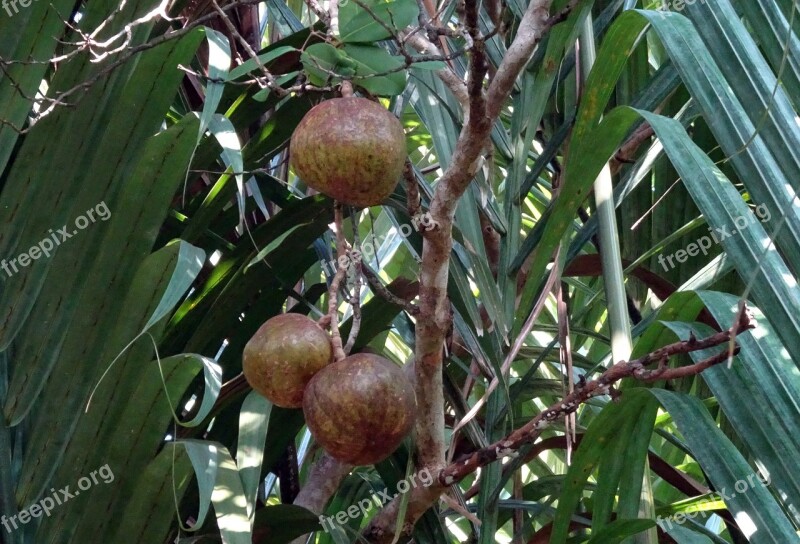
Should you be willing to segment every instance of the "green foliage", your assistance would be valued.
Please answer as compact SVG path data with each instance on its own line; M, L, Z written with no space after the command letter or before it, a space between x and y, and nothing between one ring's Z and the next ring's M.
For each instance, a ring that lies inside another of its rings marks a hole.
M0 272L0 514L11 517L107 463L114 481L99 483L1 538L11 544L89 542L288 542L311 531L317 543L355 543L376 509L327 534L315 513L289 504L320 454L304 427L302 411L276 408L250 391L241 377L241 349L264 320L288 310L318 318L328 311L331 262L336 261L331 200L310 192L288 167L288 139L304 115L345 79L402 117L423 212L455 152L465 113L436 72L447 68L464 81L472 52L432 61L393 38L420 19L415 0L340 2L338 35L331 35L298 0L267 0L264 21L232 18L257 52L254 59L218 20L169 40L166 33L184 23L177 5L170 25L156 18L135 26L128 45L142 49L115 65L121 54L90 63L86 52L50 64L82 36L63 23L73 3L39 1L0 21L0 256L9 262L102 202L111 212L14 273ZM453 323L444 371L448 457L454 460L504 437L565 396L569 377L577 385L595 378L612 362L605 282L593 183L610 163L619 228L610 234L621 245L634 358L680 339L699 338L730 325L742 298L753 308L759 326L736 336L740 351L728 364L667 384L623 383L619 401L597 396L576 410L574 445L562 420L512 459L490 465L451 488L447 507L438 503L415 524L414 542L653 542L653 535L681 542L794 542L800 522L799 438L800 224L794 190L799 173L797 6L785 0L714 0L659 13L651 2L584 0L545 35L507 99L476 177L457 206L448 287ZM346 212L344 235L352 244L372 242L363 265L400 297L416 297L423 239L407 206L403 182L383 206ZM351 279L339 294L339 327L345 341L358 323L353 346L405 364L414 357L416 317L396 300ZM413 472L415 442L410 438L382 464L356 469L338 487L323 513L329 517L397 484ZM488 1L477 4L492 78L518 32L526 1L503 3L502 28L495 29ZM106 2L81 3L80 30L87 34L108 18L99 41L156 9L154 1ZM434 40L447 53L467 48L460 4L444 2L436 18L449 27ZM709 229L737 232L666 269L660 261L709 234ZM41 88L50 97L76 89L35 124L31 97ZM588 77L575 40L596 40L597 58ZM623 161L616 153L642 127L653 132ZM708 517L656 524L651 511L663 516L702 511ZM708 357L718 348L671 359L673 367ZM530 333L519 336L543 292L543 303ZM347 303L356 292L361 305L360 324ZM560 284L564 305L549 290ZM412 510L407 493L399 510Z
M415 21L419 14L418 4L412 0L398 0L387 2L371 0L366 1L358 0L349 0L342 3L339 13L339 39L346 43L369 43L389 38Z

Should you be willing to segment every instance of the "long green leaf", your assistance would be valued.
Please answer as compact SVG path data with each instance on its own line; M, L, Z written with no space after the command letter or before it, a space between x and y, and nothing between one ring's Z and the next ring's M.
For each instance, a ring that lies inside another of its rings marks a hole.
M748 541L758 544L773 544L777 542L794 542L797 537L794 529L771 494L755 477L753 470L740 453L720 430L700 401L693 397L659 389L651 389L652 393L672 416L692 452L725 502Z
M209 506L213 503L218 525L222 538L223 544L251 544L252 540L249 516L247 512L247 501L239 474L235 463L227 449L219 443L191 440L187 440L177 443L184 447L192 462L200 491L200 508L195 528L200 528L204 522Z

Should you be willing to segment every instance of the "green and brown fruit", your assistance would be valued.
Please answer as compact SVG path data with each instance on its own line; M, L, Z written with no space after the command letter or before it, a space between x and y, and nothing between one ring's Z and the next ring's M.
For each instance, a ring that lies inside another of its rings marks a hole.
M301 314L287 313L268 319L258 330L245 346L243 354L243 374L252 388L276 405L287 408L297 408L302 406L303 394L307 384L315 374L332 361L332 345L329 337L314 320Z
M400 368L384 358L373 354L359 353L329 365L316 374L307 386L303 401L303 408L307 425L313 437L331 456L341 461L355 465L370 465L385 459L397 448L413 427L416 416L416 400L413 387Z
M291 164L296 174L310 187L343 203L364 207L380 204L393 192L402 173L406 157L405 137L402 126L396 117L379 104L360 97L346 97L327 100L312 108L300 122L291 139Z

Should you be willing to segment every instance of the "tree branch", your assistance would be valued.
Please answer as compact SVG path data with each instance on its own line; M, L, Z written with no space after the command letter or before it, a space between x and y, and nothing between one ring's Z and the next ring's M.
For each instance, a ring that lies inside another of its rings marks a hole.
M492 118L496 118L509 95L519 74L530 59L538 44L550 28L565 18L571 11L577 2L573 0L557 17L550 17L549 13L552 0L532 0L529 5L521 21L515 37L496 73L487 92L487 113Z
M693 364L669 369L667 364L670 357L680 354L685 354L726 344L742 331L754 328L756 324L749 311L742 307L736 321L729 329L699 340L694 337L665 346L635 360L619 362L608 369L596 379L576 388L573 392L537 415L526 424L504 438L449 465L438 474L437 484L426 488L415 488L410 491L404 534L410 534L414 523L431 507L442 493L479 468L504 457L517 456L520 448L535 441L549 424L577 411L582 404L594 397L610 394L614 385L624 378L631 378L647 383L696 375L713 366L727 361L738 352L738 345L732 352L726 349L711 357ZM396 499L374 517L363 533L368 542L378 544L390 543L394 535L394 522L401 501ZM656 370L645 368L658 362Z
M354 466L340 462L324 452L310 470L306 481L296 498L294 504L305 508L316 514L322 514L327 503ZM304 544L306 540L305 535L293 540L291 544Z
M443 350L451 324L451 315L447 292L450 259L452 248L452 227L457 203L479 168L479 158L502 106L509 95L515 80L544 34L550 27L549 8L552 0L531 0L518 32L486 95L483 88L487 68L483 47L483 38L478 32L476 0L467 0L465 7L466 27L473 45L467 86L468 112L449 165L437 184L430 209L430 215L436 228L425 231L420 278L420 312L416 321L415 380L419 416L414 428L418 466L439 474L445 462L443 381L442 376ZM437 494L427 490L411 497L406 518L411 526L435 501ZM368 527L367 533L374 542L383 542L386 534L392 535L394 531L389 515L381 512Z
M326 27L330 27L330 16L328 12L324 10L317 0L305 0L305 3L307 6L318 18Z
M468 96L467 89L465 84L451 68L445 68L440 70L436 71L437 75L453 94L465 110L468 106ZM410 32L402 32L403 41L421 53L427 55L435 55L440 57L444 56L441 50L434 44L418 33Z
M341 283L345 278L347 267L339 264L328 289L328 312L317 322L321 327L330 329L334 360L339 361L345 358L345 354L338 325L338 293ZM347 249L343 229L343 219L342 204L336 201L334 205L334 219L336 230L337 263L342 263L341 259L347 258Z
M471 454L466 458L448 466L439 476L440 485L453 485L478 468L503 457L514 455L519 448L534 441L549 424L567 415L575 412L581 404L594 397L609 394L613 385L624 378L633 378L646 383L671 380L699 374L710 367L726 361L738 352L738 346L732 353L727 350L697 363L672 369L667 366L669 358L675 355L689 353L728 343L739 332L756 327L753 319L748 311L740 311L737 322L729 329L700 340L693 338L668 345L637 359L628 362L622 361L612 366L598 378L587 383L537 415L526 424L503 439ZM650 370L644 367L658 362L658 368Z

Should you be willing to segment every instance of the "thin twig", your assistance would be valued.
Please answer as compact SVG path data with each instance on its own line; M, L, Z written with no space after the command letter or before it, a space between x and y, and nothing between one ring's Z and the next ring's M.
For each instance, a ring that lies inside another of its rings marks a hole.
M464 109L468 108L468 93L464 81L450 68L448 67L443 69L436 71L437 75L453 94ZM404 31L404 41L422 54L429 54L443 56L442 51L430 41L423 36Z
M120 52L120 56L115 60L89 78L64 91L58 93L54 98L44 97L33 101L36 105L49 104L48 108L42 109L27 128L17 127L7 120L0 119L0 123L10 127L20 134L26 134L42 119L51 113L56 107L65 105L74 106L85 96L87 91L99 81L127 62L136 55L142 52L156 47L170 41L184 37L209 21L220 16L218 12L212 11L181 28L161 35L145 43L129 47ZM50 64L54 62L52 58L45 61L31 60L7 60L0 57L0 66L11 66L17 64ZM261 3L264 0L237 0L237 2L221 7L222 11L228 11L241 6ZM68 104L63 101L69 97L79 92L81 93L74 102Z
M350 298L349 302L353 312L352 319L352 324L347 341L344 347L344 353L348 356L354 345L360 331L362 314L361 313L361 302L360 295L361 289L362 263L360 258L356 258L351 252L348 259L352 264L353 275L354 279ZM354 247L359 247L358 229L354 227L353 244Z
M330 16L328 12L324 10L320 4L315 0L305 0L305 3L308 7L318 18L326 27L330 27Z
M511 366L524 345L538 318L543 309L550 294L560 280L561 272L557 265L560 259L556 258L541 293L529 315L523 325L515 341L506 355L500 369L503 376L508 375ZM473 419L478 413L498 386L500 382L499 376L494 376L485 392L458 423L453 427L451 444L453 444L458 431ZM449 454L453 455L452 447Z
M575 388L573 372L573 364L571 352L569 318L569 314L567 302L568 292L566 283L560 280L555 289L555 293L557 305L559 350L559 356L563 371L563 373L566 377L566 391L567 395L572 394ZM576 420L575 413L565 416L565 426L567 438L567 463L570 463L572 456L572 450L575 443L576 431Z
M347 267L339 265L328 289L328 313L319 320L319 325L330 330L335 362L341 360L346 356L344 351L338 325L338 293L342 280L345 278ZM343 231L343 219L342 204L336 200L334 207L334 219L336 231L337 259L338 262L343 262L347 255L347 249Z
M334 37L339 35L339 0L329 0L329 36L333 38Z
M670 357L725 345L738 333L754 328L756 324L750 312L744 309L736 317L735 322L728 330L716 333L702 340L691 337L687 340L667 345L635 360L619 362L608 369L596 379L579 386L574 392L538 414L526 424L504 438L449 465L438 474L437 485L412 490L408 499L406 519L417 520L450 487L480 468L505 457L515 457L523 446L534 442L549 425L574 412L585 402L595 397L612 393L613 386L624 378L632 378L648 383L677 379L697 375L714 366L723 363L738 352L738 346L732 351L724 350L713 356L693 364L672 368L666 366ZM400 501L395 499L374 517L364 532L364 536L369 543L390 542L393 535L391 524L397 513ZM654 369L645 368L655 363L659 366ZM407 525L408 530L414 525Z
M391 303L401 307L410 315L417 315L420 309L412 303L395 295L382 283L380 279L365 262L362 261L362 271L368 283L377 295Z
M410 217L416 217L416 216L420 209L421 201L418 182L414 171L414 167L411 161L407 157L403 172L403 176L405 183L407 199L407 210Z
M213 9L218 13L224 24L231 34L241 45L245 51L257 65L267 81L267 87L281 97L287 96L289 92L281 88L274 77L264 65L258 57L258 55L252 48L249 43L238 31L236 27L227 15L221 8L216 0L212 0Z
M728 360L730 353L726 350L696 363L671 369L667 364L670 357L706 349L728 343L738 332L754 328L755 323L749 311L742 311L737 316L737 320L728 330L719 332L701 340L691 337L687 340L669 344L635 360L618 362L602 373L600 377L587 383L537 415L526 424L503 439L471 454L466 458L449 465L439 476L440 486L450 486L479 468L500 458L515 455L516 450L538 438L546 427L565 416L577 411L578 407L591 398L609 394L613 385L624 378L633 378L646 383L672 380L696 375L711 367ZM649 369L645 367L658 363L657 369ZM733 352L738 354L738 346Z

